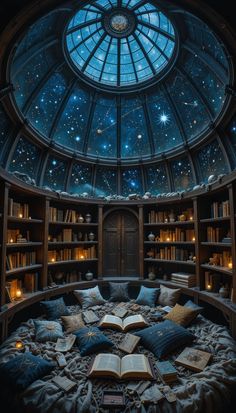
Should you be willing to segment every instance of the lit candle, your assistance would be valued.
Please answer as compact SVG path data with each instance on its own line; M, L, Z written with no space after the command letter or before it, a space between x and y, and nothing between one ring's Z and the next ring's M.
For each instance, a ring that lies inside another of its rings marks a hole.
M211 290L211 284L208 284L207 286L207 290Z
M232 262L229 262L228 264L228 268L231 269L233 268L233 266Z
M24 351L25 347L23 342L21 340L17 340L19 341L16 341L15 346L15 348L19 351Z
M169 242L170 240L170 238L168 236L166 240Z
M82 261L84 259L84 255L81 255L80 258Z
M192 241L195 242L195 237L194 238L193 236Z
M52 257L51 262L55 262L55 258L53 258Z
M22 291L19 289L17 289L16 292L16 299L18 300L22 298Z
M14 241L12 237L10 240L10 243L13 243Z
M23 218L23 214L21 213L19 213L19 218Z
M194 220L193 219L193 216L190 216L190 221Z

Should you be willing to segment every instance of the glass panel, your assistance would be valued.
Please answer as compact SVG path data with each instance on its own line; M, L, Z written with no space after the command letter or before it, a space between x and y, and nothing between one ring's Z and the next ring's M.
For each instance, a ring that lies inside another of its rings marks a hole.
M73 90L63 111L54 133L53 137L56 142L73 150L78 151L82 151L83 149L84 140L87 129L87 123L89 115L90 95L85 91L77 86Z
M128 170L124 170L121 174L121 195L123 196L127 196L130 194L135 194L133 193L141 194L144 192L142 182L140 169L126 169Z
M150 115L150 119L152 127L155 149L155 153L161 153L183 145L183 139L172 108L167 99L165 94L160 90L152 95L148 96L147 100L147 104L149 111Z
M213 141L213 142L207 145L203 148L197 153L198 169L201 182L207 183L209 175L214 175L225 174L229 172L225 159L219 145L217 141Z
M86 193L89 195L93 194L92 193L92 189L93 189L91 184L92 174L92 168L89 166L81 164L74 164L72 168L72 174L71 172L69 191L70 193L74 193L79 194Z
M22 136L19 140L11 160L9 167L9 172L19 172L27 174L31 178L36 178L36 173L40 158L41 150L33 144L24 138Z
M163 164L158 164L147 168L146 169L147 191L150 191L152 195L157 195L161 193L167 193L170 191L169 188L165 165Z
M109 169L104 167L98 167L96 175L96 184L94 190L94 195L99 197L102 196L106 196L113 195L117 194L117 170L115 169Z
M32 103L29 111L27 117L35 128L47 137L49 133L55 116L65 95L66 90L68 86L68 82L66 77L63 72L59 73L54 73L51 77L45 84L42 88L37 96Z
M88 145L88 153L95 156L110 157L117 157L117 114L116 99L105 99L100 98L97 103L95 109L91 128Z
M232 148L227 145L226 146L228 150L228 153L230 157L231 162L234 168L236 167L236 117L234 117L230 123L228 128L227 129L227 134L231 144L233 148L233 154L231 149Z
M11 126L11 122L9 118L7 116L1 104L0 105L0 154L2 150L2 147L7 139L7 136Z
M124 97L121 101L121 157L124 158L140 157L150 155L151 150L148 137L147 126L143 108L141 101L138 99L124 99Z
M174 182L175 191L180 191L187 190L193 187L194 185L194 181L192 172L192 168L188 159L184 157L177 160L171 162L172 174Z
M64 190L65 188L67 166L66 162L60 159L53 156L50 156L48 159L45 172L43 183L44 186L47 186L55 190Z

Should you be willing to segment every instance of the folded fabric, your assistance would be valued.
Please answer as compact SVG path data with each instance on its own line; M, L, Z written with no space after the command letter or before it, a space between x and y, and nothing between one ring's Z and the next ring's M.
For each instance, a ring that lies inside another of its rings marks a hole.
M96 286L96 287L88 289L80 290L74 290L74 294L76 298L77 298L81 305L84 309L90 307L103 304L107 301L102 297L98 286Z
M75 334L77 338L77 344L79 348L81 356L84 356L110 348L114 345L112 341L108 338L96 327L85 327L76 332Z
M41 301L40 303L42 307L46 314L46 318L49 320L55 320L60 318L61 316L68 315L70 314L66 305L65 304L64 300L62 297L57 299L49 301Z
M135 302L138 304L143 305L147 305L151 307L153 307L155 306L158 295L160 292L160 288L150 288L143 286L141 286L139 294Z

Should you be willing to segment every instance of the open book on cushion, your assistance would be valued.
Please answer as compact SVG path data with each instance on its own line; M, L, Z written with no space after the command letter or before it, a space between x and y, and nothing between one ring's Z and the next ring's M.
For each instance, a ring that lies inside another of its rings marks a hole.
M127 355L122 358L114 354L109 353L105 354L99 354L95 357L88 375L90 377L99 377L104 378L109 377L117 379L131 379L129 378L146 380L154 379L154 375L152 367L149 360L145 355L141 354L137 354Z
M112 315L106 315L104 316L99 324L99 327L106 328L112 328L117 329L124 332L130 329L145 327L149 325L142 315L138 314L130 316L127 317L123 320L119 317Z

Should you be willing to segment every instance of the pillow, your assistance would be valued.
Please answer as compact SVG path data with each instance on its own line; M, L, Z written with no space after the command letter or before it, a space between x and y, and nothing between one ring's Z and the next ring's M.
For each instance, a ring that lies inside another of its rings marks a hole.
M53 341L53 342L57 340L59 338L63 338L63 334L62 327L58 322L43 320L34 320L35 330L36 328L35 335L35 340L39 342Z
M128 292L128 287L129 283L128 282L122 283L117 283L109 282L110 293L110 297L109 301L115 302L119 301L120 302L125 302L130 301L130 298Z
M47 319L52 320L59 319L61 316L70 314L66 305L62 297L61 298L49 301L41 301L40 303L43 308L44 312L45 311Z
M85 356L90 354L93 353L110 348L114 345L97 327L85 327L76 332L75 334L77 338L77 344L79 348L81 356Z
M165 285L160 285L160 294L158 298L158 303L163 306L174 306L177 302L180 296L181 289L173 289L163 286Z
M189 325L193 319L195 319L198 313L195 309L186 306L182 306L178 304L176 304L172 310L166 315L162 318L175 322L175 323L180 325L185 326Z
M147 328L134 334L141 337L141 344L149 350L154 353L155 357L161 358L167 355L176 349L182 346L188 345L194 340L195 336L186 329L184 327L180 326L169 320L166 320Z
M1 383L18 391L24 391L30 384L46 375L50 373L53 368L54 368L55 364L47 361L37 356L32 355L30 352L26 352L23 354L18 355L11 359L7 362L0 365L0 381Z
M96 287L88 289L82 290L74 290L74 293L76 297L84 309L90 307L102 304L106 302L102 296L98 287L97 285Z
M191 308L196 310L197 314L201 314L199 313L203 312L204 308L199 306L192 301L190 300L189 300L183 305L186 307Z
M147 305L151 307L153 307L155 306L157 297L160 291L160 288L148 288L144 286L141 286L141 288L138 297L137 297L135 302L138 304L143 305Z
M71 333L85 327L85 325L83 321L82 316L81 314L75 314L77 315L66 316L62 316L61 319L65 329L67 333Z

